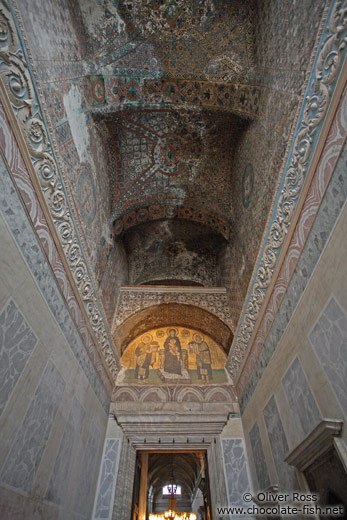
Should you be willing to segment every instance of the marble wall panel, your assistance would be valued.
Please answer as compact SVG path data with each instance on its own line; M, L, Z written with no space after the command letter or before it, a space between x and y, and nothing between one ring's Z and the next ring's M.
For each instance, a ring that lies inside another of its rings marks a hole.
M74 503L74 511L86 518L91 512L94 496L93 491L98 470L97 469L97 457L102 441L103 441L101 433L94 423L91 424L86 446L84 451L83 458L80 468L80 472L78 480L80 482L76 492Z
M334 120L332 124L311 184L301 211L300 216L292 237L267 307L266 311L256 334L252 348L252 356L249 356L243 367L242 372L237 384L239 395L241 395L250 379L253 370L280 306L303 249L310 232L324 195L341 153L345 140L347 125L346 113L347 107L347 89L345 89L340 101ZM345 167L342 160L341 171ZM302 273L307 273L306 265ZM286 307L289 312L290 306ZM335 192L336 187L331 191ZM315 239L316 244L320 243Z
M94 520L102 520L111 518L112 510L112 502L117 475L121 440L119 439L107 439L105 445L102 463L100 479L97 491L94 518Z
M34 482L35 476L41 460L65 387L65 383L60 373L52 362L48 361L34 395L31 400L30 404L23 421L19 428L10 452L0 474L0 481L9 486L26 491L30 491Z
M5 407L10 396L37 342L37 339L33 331L18 308L14 300L12 298L5 306L0 314L0 415Z
M234 506L243 505L242 497L244 493L250 491L250 487L244 445L242 439L222 439L223 452L226 477L229 501L229 506Z
M302 367L297 356L290 366L282 380L282 384L284 388L287 398L294 415L298 433L301 440L309 434L319 422L321 415Z
M285 492L298 488L294 468L285 463L284 460L286 455L290 452L277 405L274 396L272 396L263 411L264 418L272 451L272 453L276 468L280 487L281 490Z
M77 447L77 442L81 435L82 426L85 415L85 411L75 396L72 402L70 413L66 424L53 470L46 493L46 499L58 504L64 504L67 495L70 472L76 457L75 451Z
M298 261L279 308L274 314L272 324L261 351L252 368L246 375L249 376L244 380L243 393L241 388L240 407L243 412L251 398L259 381L260 380L288 325L326 245L337 220L345 203L347 195L347 178L346 174L347 154L347 147L345 146L340 155L331 179L320 205L319 210ZM344 113L347 111L344 106Z
M22 254L32 275L66 340L99 400L103 406L104 410L108 413L109 399L104 386L100 379L99 375L87 353L86 346L72 318L55 280L52 276L52 272L37 237L28 220L27 216L2 158L0 156L0 210L10 230L14 240Z
M266 463L262 443L259 428L256 421L249 433L252 450L255 469L259 487L259 489L264 489L270 486L270 480Z
M318 357L333 388L337 398L346 417L347 417L347 398L346 385L347 363L347 316L333 296L328 303L309 336L309 339Z

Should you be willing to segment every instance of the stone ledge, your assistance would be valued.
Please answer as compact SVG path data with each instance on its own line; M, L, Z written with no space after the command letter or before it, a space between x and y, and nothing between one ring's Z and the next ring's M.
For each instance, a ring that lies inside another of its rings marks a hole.
M300 471L304 471L316 461L319 457L330 449L335 446L334 437L338 437L341 435L343 424L343 420L327 419L323 419L311 433L293 450L289 454L286 458L285 462L295 467Z

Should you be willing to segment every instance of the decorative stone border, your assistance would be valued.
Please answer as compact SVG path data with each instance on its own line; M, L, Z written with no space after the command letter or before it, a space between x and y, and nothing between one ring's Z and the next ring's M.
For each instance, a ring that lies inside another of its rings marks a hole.
M118 370L118 363L108 333L104 318L98 302L98 296L91 277L89 271L72 214L59 165L55 156L51 136L44 117L44 112L35 88L35 82L21 37L16 24L17 20L7 3L3 0L0 3L0 21L2 32L0 43L0 78L25 142L28 153L41 190L67 261L73 282L76 286L96 339L95 343L100 348L111 378L115 380Z
M233 330L232 316L225 288L216 288L188 287L183 289L174 287L145 287L141 286L135 287L130 287L124 286L120 288L120 294L115 313L115 318L112 329L113 331L121 325L125 320L139 311L155 305L174 303L184 304L199 307L207 311L216 316Z
M346 32L345 11L342 0L336 0L331 4L304 98L294 136L277 197L261 250L244 308L229 356L227 367L231 377L235 380L239 372L247 352L270 287L273 281L273 277L278 260L292 223L298 203L324 123L337 81L341 71L346 48Z

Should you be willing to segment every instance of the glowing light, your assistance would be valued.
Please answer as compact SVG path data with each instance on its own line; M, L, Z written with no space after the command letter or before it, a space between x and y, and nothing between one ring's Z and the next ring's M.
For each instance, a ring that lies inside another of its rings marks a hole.
M151 513L149 516L149 520L196 520L196 517L197 518L195 513L180 513L170 510L168 510L163 513L155 514Z

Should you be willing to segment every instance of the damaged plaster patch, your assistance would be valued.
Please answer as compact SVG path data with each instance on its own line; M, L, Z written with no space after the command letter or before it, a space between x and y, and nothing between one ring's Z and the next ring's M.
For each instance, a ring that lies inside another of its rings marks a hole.
M88 150L89 146L89 136L86 113L81 112L82 104L82 99L80 91L76 85L72 85L68 93L64 95L63 100L67 118L69 122L74 143L77 150L80 162L90 162L90 154Z
M104 22L108 20L108 24L118 28L119 35L126 35L126 25L118 11L118 9L109 1L100 4L94 0L83 0L80 4L81 11L86 25L90 29L92 34L96 32L98 25L102 21Z

